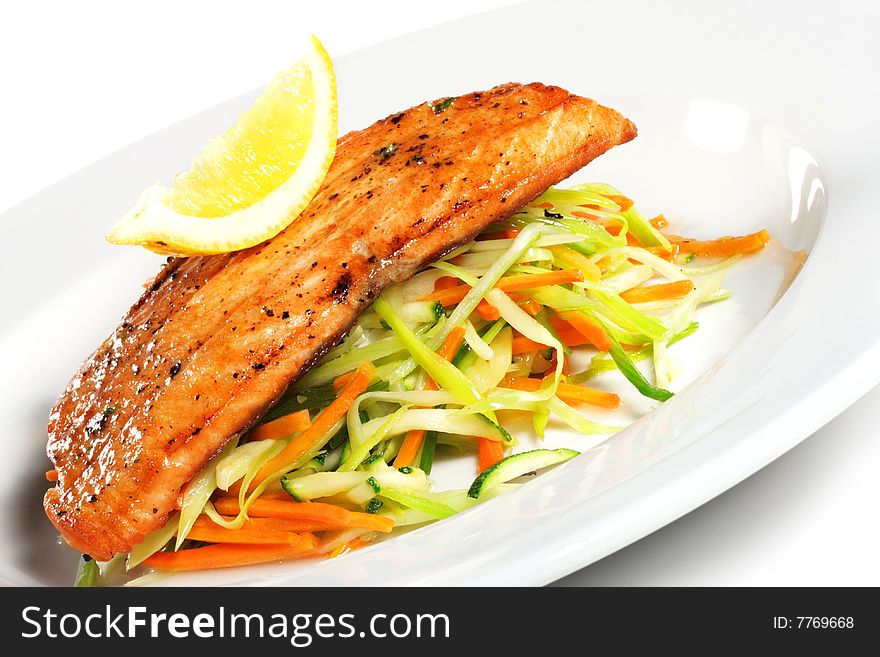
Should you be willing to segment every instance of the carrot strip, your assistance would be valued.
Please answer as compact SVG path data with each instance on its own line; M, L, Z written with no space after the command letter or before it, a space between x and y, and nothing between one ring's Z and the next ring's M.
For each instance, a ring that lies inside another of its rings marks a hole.
M668 221L664 215L660 214L649 221L650 224L655 228L659 230L669 225Z
M187 571L240 566L279 561L306 555L317 547L317 540L311 534L302 534L299 544L275 545L257 545L221 544L174 552L158 552L147 558L143 564L158 570L175 571Z
M628 245L637 247L644 248L644 246L639 239L635 237L632 233L628 232L626 234L626 240Z
M489 303L483 298L478 304L475 310L482 319L489 321L494 321L500 318L500 311Z
M339 419L344 416L356 398L367 388L375 373L375 367L370 362L364 362L355 371L355 375L350 380L339 392L337 396L324 411L319 414L311 425L291 441L281 452L262 467L254 479L253 485L257 486L268 477L288 466L316 447L314 443L327 433Z
M604 328L596 322L585 315L571 311L559 313L559 318L571 325L577 331L591 342L595 347L601 351L608 351L611 347L611 340Z
M567 403L585 403L595 406L612 409L620 405L620 399L618 395L577 385L561 382L557 385L557 396ZM535 391L539 389L542 383L541 379L525 377L511 377L502 382L501 387L527 391Z
M563 245L549 247L551 252L561 260L566 266L578 269L586 280L593 281L600 281L602 273L601 269L587 257L571 248Z
M546 350L548 346L534 341L522 335L515 335L512 342L512 355L518 355L535 351Z
M559 320L558 318L553 317L550 321L565 346L571 347L592 344L592 342L568 324ZM536 351L541 351L549 348L549 346L532 340L516 332L513 337L512 348L513 355L519 355Z
M249 439L253 441L260 440L286 438L294 434L305 430L311 424L309 411L304 409L279 418L256 427L250 432Z
M504 452L501 442L484 438L478 438L478 474L482 472L487 468L496 463L504 458Z
M265 500L261 498L254 501L248 509L248 516L258 518L269 518L318 522L338 528L348 527L351 520L351 512L341 507L329 504L316 502L302 502L275 500ZM226 497L217 499L213 503L218 513L231 516L237 516L240 511L238 499Z
M393 528L395 523L393 519L386 516L357 512L351 512L351 521L348 526L351 528L358 528L367 529L384 533L390 532Z
M584 281L584 276L579 269L554 270L543 274L516 274L500 278L496 283L495 287L506 292L510 292L551 285ZM424 297L424 301L438 301L445 307L461 302L472 287L464 283L455 287L438 290Z
M301 535L295 532L264 529L251 529L247 528L235 529L228 529L215 524L213 527L207 526L194 526L187 535L188 539L213 543L229 543L254 545L259 544L284 545L300 545L302 541Z
M299 532L314 532L340 529L338 524L308 520L297 520L281 518L271 518L249 517L241 528L258 531ZM208 517L203 515L198 517L192 528L216 528L220 526ZM235 516L220 516L227 521L235 520Z
M460 326L455 326L450 332L437 352L439 356L450 362L463 342L465 334L465 329Z
M662 247L644 247L645 250L666 260L671 261L675 255L679 253L679 248L677 244L671 244L671 250L668 250Z
M632 288L621 293L620 298L629 303L640 303L650 301L683 297L694 289L693 283L687 279L667 283L647 286L643 286Z
M625 212L631 208L635 204L632 200L622 195L608 195L607 198L617 204L621 208L620 211Z
M461 284L459 279L455 277L449 276L444 276L439 278L435 282L435 291L437 291L456 287Z
M423 443L426 434L425 430L414 429L407 433L394 462L394 467L402 467L412 465ZM457 326L450 331L437 353L447 361L451 361L464 339L465 331L463 327ZM429 379L425 386L425 390L435 390L439 387L433 379Z
M751 252L763 248L771 238L765 229L752 234L736 237L726 237L709 241L701 241L675 236L668 236L670 242L677 244L681 253L686 254L692 253L698 256L707 257L727 257L738 254Z
M50 482L54 482L58 481L58 473L56 469L52 469L45 472L45 476L46 480Z
M572 216L593 222L607 228L610 225L620 225L615 222L606 222L603 218L596 215L587 213L580 211L571 211ZM591 206L583 205L579 207L590 208L596 210L600 210L599 206Z
M541 310L541 305L531 299L527 299L519 304L529 315L534 316L538 315Z
M395 458L394 467L398 468L410 465L414 462L423 443L427 432L418 428L408 431Z

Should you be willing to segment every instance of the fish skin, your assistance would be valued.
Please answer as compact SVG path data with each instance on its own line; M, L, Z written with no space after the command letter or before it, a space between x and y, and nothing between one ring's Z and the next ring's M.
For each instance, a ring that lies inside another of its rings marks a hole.
M52 409L49 420L47 453L58 471L58 483L45 494L44 511L70 545L100 561L128 551L169 519L179 492L229 440L242 434L270 409L289 386L339 340L384 287L405 280L431 262L472 239L490 223L502 219L612 147L635 138L636 126L616 112L555 86L509 84L459 97L441 112L424 103L342 137L323 187L300 217L276 237L237 253L170 259L108 339L82 365Z

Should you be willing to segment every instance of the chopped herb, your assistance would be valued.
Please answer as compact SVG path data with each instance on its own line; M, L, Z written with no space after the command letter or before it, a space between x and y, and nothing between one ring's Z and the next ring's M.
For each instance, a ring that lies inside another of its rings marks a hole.
M441 112L453 104L455 100L455 97L450 97L441 101L434 105L429 105L435 114Z
M375 151L373 154L374 157L378 157L380 161L380 164L385 162L396 150L396 144L391 143Z
M377 514L382 507L384 502L376 498L372 498L366 507L366 513L371 514Z
M102 412L103 417L108 417L117 411L117 406L114 404L107 406Z
M404 466L397 469L404 474L410 474L413 472L413 468L410 466Z
M544 215L546 218L559 219L563 219L563 215L558 213L554 213L545 208L544 211Z

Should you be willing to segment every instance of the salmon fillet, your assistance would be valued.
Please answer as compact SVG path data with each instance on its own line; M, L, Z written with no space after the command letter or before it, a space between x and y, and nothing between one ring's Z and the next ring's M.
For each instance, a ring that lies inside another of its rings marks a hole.
M615 145L632 140L636 127L617 112L555 86L510 84L456 98L450 106L422 104L342 137L324 186L301 216L275 238L249 249L222 255L170 259L113 333L81 367L53 407L48 424L48 454L58 472L57 485L46 492L44 506L48 516L71 546L101 561L126 552L167 521L179 492L229 440L241 435L272 407L289 385L336 343L384 288L407 279L423 267L476 236L487 225L505 217Z

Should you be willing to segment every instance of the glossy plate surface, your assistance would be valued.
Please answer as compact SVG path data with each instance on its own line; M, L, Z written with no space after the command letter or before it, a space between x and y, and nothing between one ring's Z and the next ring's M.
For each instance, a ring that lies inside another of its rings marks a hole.
M621 110L639 126L639 138L596 161L572 179L609 181L637 201L646 213L665 212L680 233L702 238L767 228L775 238L773 247L728 271L726 282L735 298L701 310L699 333L671 350L681 367L676 398L654 411L610 374L601 384L625 394L645 416L601 445L553 428L547 446L571 445L587 453L509 494L449 520L411 532L333 561L278 565L174 576L163 584L543 584L586 565L679 517L766 465L844 409L880 379L880 279L873 252L878 236L872 191L877 188L879 141L867 118L879 95L858 69L877 55L869 31L873 9L851 4L818 21L813 3L724 7L691 2L610 6L606 3L542 2L519 5L417 33L337 60L342 131L357 128L417 102L515 80L552 82ZM0 359L6 371L0 382L0 500L7 512L0 517L0 580L14 584L69 584L77 555L55 543L55 533L41 511L46 414L77 365L111 330L160 261L147 253L104 245L102 235L149 183L167 180L254 100L256 90L161 131L55 185L0 217L0 236L8 247L2 261ZM441 487L463 487L474 474L470 463L442 462L435 476ZM627 416L593 417L622 424Z

